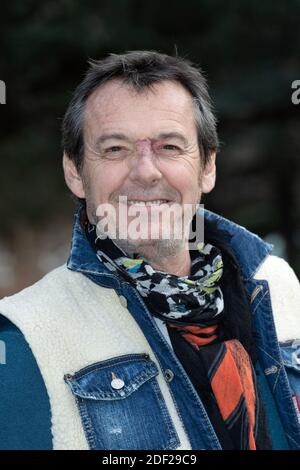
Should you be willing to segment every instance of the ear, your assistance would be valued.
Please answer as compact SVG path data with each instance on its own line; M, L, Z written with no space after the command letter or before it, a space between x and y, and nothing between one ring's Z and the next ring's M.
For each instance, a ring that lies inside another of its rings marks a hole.
M212 152L202 172L201 179L201 187L202 193L209 193L214 188L216 179L216 152Z
M63 159L63 163L64 175L66 183L69 188L73 194L79 198L84 199L85 195L82 178L79 173L73 161L69 158L64 151Z

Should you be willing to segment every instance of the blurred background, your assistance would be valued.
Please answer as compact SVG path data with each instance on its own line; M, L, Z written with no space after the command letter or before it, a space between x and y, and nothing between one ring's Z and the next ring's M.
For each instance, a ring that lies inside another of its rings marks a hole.
M300 0L256 0L173 0L169 2L160 0L77 0L44 1L30 0L0 1L0 79L6 83L6 105L0 105L0 192L0 297L13 293L38 279L49 270L66 261L69 250L74 204L64 184L61 163L60 127L62 118L74 88L82 78L89 58L98 59L109 53L138 49L152 49L171 54L177 49L179 55L190 59L203 68L208 79L219 122L219 133L222 145L218 158L217 187L204 201L206 207L247 227L275 245L275 253L285 257L300 276L300 107L291 102L292 82L300 78Z

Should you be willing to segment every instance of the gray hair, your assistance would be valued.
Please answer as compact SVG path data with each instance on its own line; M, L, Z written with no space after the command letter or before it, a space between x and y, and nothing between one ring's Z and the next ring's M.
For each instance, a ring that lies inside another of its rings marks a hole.
M132 51L122 54L111 54L102 60L90 61L90 66L83 80L75 90L64 117L62 128L62 142L65 153L75 164L78 171L82 169L84 153L83 121L86 101L91 94L100 86L110 80L119 79L138 91L142 91L156 83L167 80L178 81L191 95L195 105L195 115L197 128L198 140L202 161L204 165L208 162L211 153L219 149L219 142L216 127L216 118L214 114L206 80L201 69L188 60L177 56L171 56L153 51Z

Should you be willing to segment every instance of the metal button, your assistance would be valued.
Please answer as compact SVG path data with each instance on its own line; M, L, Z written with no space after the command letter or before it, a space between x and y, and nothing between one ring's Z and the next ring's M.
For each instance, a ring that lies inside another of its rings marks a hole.
M72 380L73 379L72 375L68 374L65 374L64 376L64 380L67 381Z
M116 390L119 390L123 388L125 384L123 380L116 377L116 376L112 371L112 376L111 387Z
M121 305L125 308L127 308L127 299L122 295L120 295L119 298Z
M165 374L165 379L169 382L171 382L172 381L174 377L174 373L169 369L167 369L166 371L165 369L164 376Z

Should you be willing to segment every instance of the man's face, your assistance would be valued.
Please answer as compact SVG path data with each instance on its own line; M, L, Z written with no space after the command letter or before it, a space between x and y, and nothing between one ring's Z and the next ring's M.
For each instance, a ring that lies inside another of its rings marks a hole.
M118 211L122 204L128 216L129 226L134 210L143 209L153 214L165 211L173 202L183 207L187 204L195 206L200 201L201 193L210 191L214 183L214 154L210 165L206 170L202 168L197 138L194 107L191 96L179 83L170 81L161 82L142 92L138 92L118 80L113 80L102 86L91 95L86 103L84 134L85 150L84 163L81 176L82 190L73 191L78 196L86 199L88 216L91 221L95 223L100 219L96 215L99 205L110 204ZM174 250L174 242L161 240L161 227L158 227L159 237L155 240L131 239L129 234L127 242L117 241L126 251L138 251L143 253L143 249L150 246L162 249L161 255L172 245ZM120 196L127 196L127 204L118 202ZM153 224L161 224L162 220L153 218ZM121 222L117 219L117 225Z

